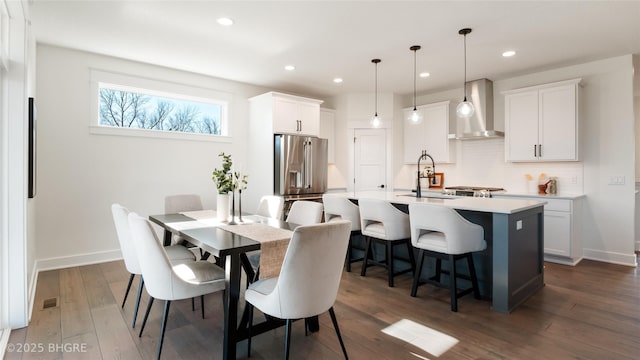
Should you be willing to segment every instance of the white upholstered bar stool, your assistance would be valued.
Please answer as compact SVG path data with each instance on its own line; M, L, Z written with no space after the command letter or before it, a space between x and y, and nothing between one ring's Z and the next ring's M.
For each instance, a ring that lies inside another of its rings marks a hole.
M249 306L248 352L250 357L253 308L254 306L267 315L286 320L285 349L285 359L289 359L292 320L312 317L328 311L341 346L345 359L349 359L341 336L333 307L338 293L351 225L347 220L326 223L300 226L295 229L287 249L279 276L260 280L254 283L246 290L245 298Z
M388 271L388 283L389 287L394 287L394 276L414 271L415 267L415 261L410 236L409 215L400 210L386 200L362 198L358 200L360 213L361 225L361 232L365 239L365 249L364 260L361 272L361 276L365 276L367 268L370 262L374 265L378 265L385 266ZM399 245L405 245L408 253L410 268L398 271L394 271L394 247ZM385 246L385 261L374 261L373 241L382 242Z
M133 241L128 220L129 210L118 204L112 204L111 208L113 219L126 269L130 273L130 277L121 307L124 308L135 275L140 275L138 290L133 316L132 327L135 328L139 305L144 285L144 280L135 247ZM195 256L183 246L167 246L165 249L168 257L171 262L176 263L195 260Z
M284 198L280 196L272 195L266 195L261 197L258 207L256 211L256 215L267 217L279 220L281 220L283 211L284 203Z
M486 249L486 243L482 226L469 222L453 209L443 206L425 203L411 203L409 207L412 245L419 249L419 257L411 292L411 296L416 296L418 286L425 283L433 283L441 287L440 278L440 273L449 273L449 288L451 299L451 311L457 312L457 299L473 291L475 298L480 299L477 279L473 261L472 253ZM436 257L436 275L426 281L421 281L420 276L425 256ZM456 260L467 258L469 270L469 276L459 274L456 269ZM456 278L463 278L471 281L472 287L458 292ZM449 271L441 271L441 260L448 260L450 267Z
M170 262L155 232L150 221L134 213L130 213L128 219L133 237L136 251L146 285L147 291L151 297L143 321L140 332L140 337L146 324L154 299L159 299L165 301L157 353L157 360L161 354L171 301L191 298L223 290L225 289L225 270L207 261L193 261L176 264Z
M346 197L328 194L324 194L323 197L324 212L325 222L331 222L341 220L347 220L351 221L351 233L346 256L346 271L351 272L351 263L361 261L365 258L363 257L353 259L351 253L352 248L354 248L353 239L361 235L361 228L359 208L356 204Z

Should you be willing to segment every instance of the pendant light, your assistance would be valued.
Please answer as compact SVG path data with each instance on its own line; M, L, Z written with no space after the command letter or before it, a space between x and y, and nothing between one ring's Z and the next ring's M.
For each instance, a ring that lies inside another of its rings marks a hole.
M380 64L381 60L379 59L372 59L371 62L375 64L375 111L374 116L371 121L372 126L376 128L381 126L382 121L378 115L377 108L377 67L379 62Z
M472 29L468 28L462 28L458 33L464 37L464 82L463 86L464 90L464 98L462 102L457 105L456 111L458 118L470 118L473 114L475 110L474 106L471 101L467 101L466 87L467 89L466 80L466 35L472 32Z
M410 47L410 50L414 52L414 67L413 80L414 84L413 99L413 106L414 104L413 110L410 115L408 119L410 123L415 124L420 124L422 121L422 117L417 109L416 104L416 56L417 50L421 50L421 46L415 45Z

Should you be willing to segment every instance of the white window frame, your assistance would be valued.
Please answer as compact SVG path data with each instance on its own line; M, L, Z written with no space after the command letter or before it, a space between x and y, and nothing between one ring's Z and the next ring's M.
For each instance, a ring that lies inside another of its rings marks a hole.
M91 93L91 113L89 126L90 134L146 137L168 139L173 139L231 143L232 135L230 117L233 97L230 93L194 86L140 77L95 69L90 69ZM99 117L100 101L100 90L102 84L107 88L125 91L138 92L148 95L222 105L221 125L223 135L193 133L159 130L132 128L126 128L101 125Z

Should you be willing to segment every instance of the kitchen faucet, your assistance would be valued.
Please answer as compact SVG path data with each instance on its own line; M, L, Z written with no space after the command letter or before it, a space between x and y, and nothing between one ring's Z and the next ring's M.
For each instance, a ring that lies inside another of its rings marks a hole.
M422 159L426 160L427 157L431 159L432 165L432 171L431 175L427 175L427 178L431 178L434 180L432 180L434 185L436 184L435 173L435 164L434 160L430 155L426 153L426 150L422 150L422 152L418 160L417 182L416 195L417 198L421 198L420 173L421 173L420 168L420 163Z

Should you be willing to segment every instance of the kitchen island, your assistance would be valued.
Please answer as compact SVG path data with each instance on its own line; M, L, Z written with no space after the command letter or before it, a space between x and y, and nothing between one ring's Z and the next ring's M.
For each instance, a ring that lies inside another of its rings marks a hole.
M469 221L483 226L487 248L476 262L480 279L484 284L483 296L491 298L493 311L509 313L544 286L544 268L543 263L544 235L543 212L545 201L447 196L423 194L428 197L418 198L408 192L384 192L368 191L358 192L331 193L332 196L348 197L355 202L363 198L374 198L388 201L401 210L408 212L408 204L418 202L425 202L453 208Z

